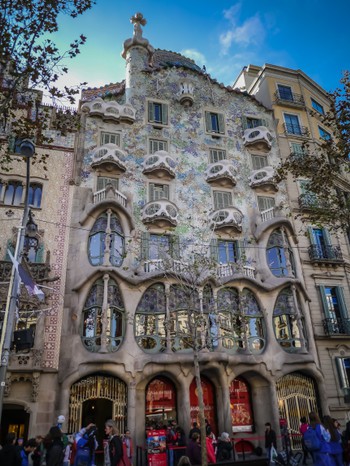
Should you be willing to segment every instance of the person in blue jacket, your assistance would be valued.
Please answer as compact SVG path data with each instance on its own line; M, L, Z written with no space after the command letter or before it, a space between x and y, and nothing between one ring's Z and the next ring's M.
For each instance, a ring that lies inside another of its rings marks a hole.
M21 459L22 461L21 466L28 466L29 464L29 460L28 456L34 451L37 445L36 444L36 440L34 439L30 439L26 441L20 451Z
M336 427L337 423L336 419L332 419L330 416L326 415L323 419L323 423L325 427L329 432L331 437L329 442L330 454L332 460L335 466L343 466L343 451L341 434Z
M330 434L322 424L318 415L316 412L309 412L309 420L310 428L315 430L320 441L320 448L311 452L313 459L313 466L334 466L334 462L330 455L330 448L329 444L330 440Z

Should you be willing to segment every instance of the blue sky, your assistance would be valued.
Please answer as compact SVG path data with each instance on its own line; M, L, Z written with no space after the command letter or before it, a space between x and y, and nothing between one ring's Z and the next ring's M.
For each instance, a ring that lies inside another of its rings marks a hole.
M64 82L71 84L86 81L91 88L124 79L125 62L120 55L124 40L132 36L131 16L139 10L147 20L143 34L154 47L179 52L194 59L199 66L205 65L211 76L226 85L230 85L244 65L269 63L302 70L327 90L334 90L338 85L343 70L350 69L350 0L241 0L237 2L225 0L99 0L91 10L75 20L64 17L60 22L60 31L55 39L63 50L80 32L88 37L79 57L67 63L70 71Z

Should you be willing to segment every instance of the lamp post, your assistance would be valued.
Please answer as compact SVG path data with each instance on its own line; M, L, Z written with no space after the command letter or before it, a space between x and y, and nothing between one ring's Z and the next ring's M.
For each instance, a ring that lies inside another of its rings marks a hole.
M11 275L5 311L1 336L0 345L1 360L0 361L0 422L2 417L4 393L5 391L7 370L9 362L10 350L15 319L17 298L20 291L20 278L16 268L13 264ZM21 262L25 236L25 231L28 219L29 207L30 168L31 157L35 154L35 146L31 140L27 139L22 139L18 145L19 154L26 158L26 182L24 208L21 226L18 231L15 251L14 256L15 261Z

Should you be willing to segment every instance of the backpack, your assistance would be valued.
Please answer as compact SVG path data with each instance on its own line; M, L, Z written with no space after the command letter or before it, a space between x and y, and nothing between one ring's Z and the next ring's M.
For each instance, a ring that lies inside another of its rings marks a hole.
M88 437L87 439L85 435L79 439L77 443L77 449L82 449L88 446Z
M304 443L306 447L310 452L320 450L321 448L321 440L316 430L311 427L309 427L305 432L303 437Z

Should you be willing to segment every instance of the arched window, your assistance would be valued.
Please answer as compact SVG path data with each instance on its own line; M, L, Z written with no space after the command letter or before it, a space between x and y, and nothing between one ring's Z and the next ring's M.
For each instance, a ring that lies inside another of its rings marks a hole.
M235 288L225 288L218 291L218 314L220 325L220 333L222 341L222 346L230 352L245 351L259 353L265 348L265 329L262 312L261 312L253 292L245 288L240 295Z
M28 194L28 201L30 206L32 207L39 208L41 207L42 193L42 186L39 184L32 183L30 186Z
M94 352L107 352L116 351L120 345L122 341L124 333L124 307L119 288L116 282L107 275L102 279L97 280L90 290L84 306L83 313L82 339L83 343L88 350ZM107 303L106 308L102 307L104 302ZM106 299L103 298L106 293Z
M291 248L287 237L283 229L275 229L270 236L267 246L267 259L268 265L271 271L274 275L278 277L289 276L295 276L295 267L293 253Z
M152 427L156 424L165 425L169 419L177 419L176 400L176 390L174 385L170 380L165 377L161 377L159 376L151 381L148 385L146 391L146 427Z
M99 217L94 224L89 236L88 250L89 260L91 264L95 266L104 264L104 258L106 250L108 250L108 264L104 265L112 265L119 268L122 265L124 256L124 237L120 221L117 215L116 215L109 210L107 212Z
M165 328L166 310L166 304L165 289L163 284L158 283L149 287L144 293L137 307L134 324L134 331L136 340L141 349L147 352L156 352L163 351L166 346L166 332Z
M230 397L231 418L232 430L234 432L252 432L254 423L253 420L250 390L249 386L240 376L232 381L229 387Z
M273 320L275 335L277 340L283 349L288 352L292 352L299 351L305 343L304 338L305 334L303 320L301 312L297 307L291 288L286 288L279 293L276 301L273 313Z

